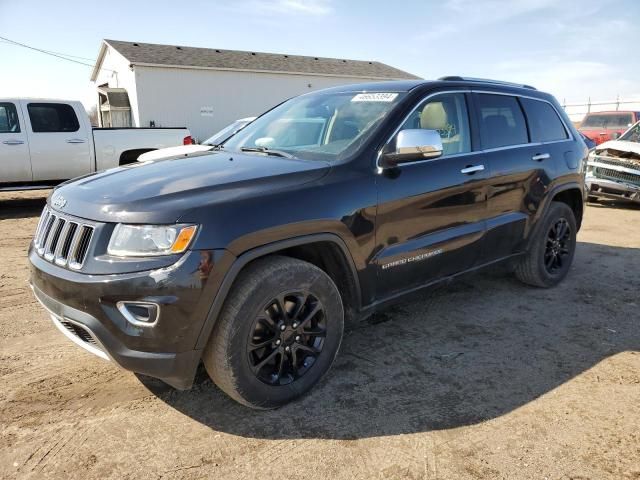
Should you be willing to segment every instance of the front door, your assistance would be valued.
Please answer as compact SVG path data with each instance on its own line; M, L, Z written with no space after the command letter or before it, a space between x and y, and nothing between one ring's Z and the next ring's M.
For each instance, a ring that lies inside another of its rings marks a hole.
M377 298L381 300L418 287L430 282L474 267L479 257L481 241L485 231L487 176L490 166L483 163L483 154L473 151L466 93L443 93L430 96L416 107L400 128L422 128L439 131L443 143L443 155L437 158L399 165L395 168L384 170L378 177L378 203L376 240L379 249L375 259L378 274Z
M22 119L19 102L0 102L0 187L3 183L24 182L32 182L32 175L28 143L24 123Z
M92 162L90 144L91 138L89 129L85 127L86 122L80 122L80 116L87 113L76 111L72 105L64 103L23 101L23 110L30 120L29 142L33 176L33 181L62 180L72 178L89 173L91 169Z

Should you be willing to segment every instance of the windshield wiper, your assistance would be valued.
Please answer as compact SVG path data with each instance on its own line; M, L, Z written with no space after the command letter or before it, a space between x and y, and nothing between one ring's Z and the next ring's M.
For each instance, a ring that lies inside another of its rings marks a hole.
M287 158L295 158L294 156L286 152L279 150L271 149L264 147L242 147L239 149L243 152L254 152L263 153L269 155Z

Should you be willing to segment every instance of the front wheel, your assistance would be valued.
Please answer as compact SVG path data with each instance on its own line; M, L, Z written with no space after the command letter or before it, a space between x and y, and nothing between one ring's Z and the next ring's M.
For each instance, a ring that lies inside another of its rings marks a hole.
M540 287L551 287L556 285L565 278L572 263L575 252L577 228L574 213L569 206L561 202L552 202L544 218L540 220L541 224L532 239L529 250L516 266L515 274L518 279L527 284Z
M313 387L329 369L337 353L343 334L344 315L340 294L335 284L326 273L312 264L288 257L272 256L254 262L240 274L224 306L203 356L203 360L207 371L217 386L238 402L253 408L265 409L276 408L287 403L303 394Z

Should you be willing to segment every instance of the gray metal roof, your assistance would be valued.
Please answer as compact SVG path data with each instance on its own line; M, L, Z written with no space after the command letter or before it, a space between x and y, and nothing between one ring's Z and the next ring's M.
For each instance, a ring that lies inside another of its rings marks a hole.
M267 53L154 44L113 40L104 40L133 64L143 64L237 70L261 71L343 76L377 79L419 79L419 77L379 62Z

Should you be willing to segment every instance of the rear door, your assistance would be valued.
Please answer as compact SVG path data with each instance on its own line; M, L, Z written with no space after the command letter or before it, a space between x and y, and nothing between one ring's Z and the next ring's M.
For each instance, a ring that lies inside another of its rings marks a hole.
M91 171L90 131L85 128L80 116L86 114L68 103L35 101L23 101L23 110L28 117L30 125L28 133L32 168L34 181L57 180L63 180L76 177L87 173Z
M0 101L0 184L4 183L21 182L32 182L32 175L28 142L19 102L10 101Z
M566 132L559 119L549 117L555 109L547 101L487 92L475 92L474 96L483 149L489 157L491 168L487 202L488 210L487 233L483 247L482 263L494 261L521 251L532 226L532 218L556 174L556 162L564 155L556 144ZM525 114L525 108L530 114L530 121Z
M383 299L430 282L474 267L479 256L481 241L485 230L487 174L488 168L481 153L473 150L472 132L466 93L448 92L432 95L420 102L398 130L421 128L438 131L443 141L444 151L442 157L405 164L382 171L377 180L379 194L376 239L380 249L375 258L378 274L377 298Z

